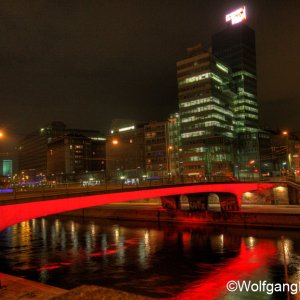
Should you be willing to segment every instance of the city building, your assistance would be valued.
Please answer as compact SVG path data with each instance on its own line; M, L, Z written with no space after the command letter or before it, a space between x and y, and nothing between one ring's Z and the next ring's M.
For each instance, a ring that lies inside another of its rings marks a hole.
M154 121L150 122L144 126L145 134L145 160L147 177L150 179L157 179L167 177L176 178L180 176L180 160L179 156L181 149L179 114L171 114L170 118L164 121Z
M234 120L235 130L237 133L244 132L255 132L259 129L258 116L257 83L256 70L256 56L255 35L255 31L245 24L246 16L246 8L243 7L231 13L226 15L225 19L227 23L227 27L222 31L217 33L212 36L212 53L223 62L230 67L236 90L236 94L233 101Z
M14 154L9 152L2 152L4 153L0 153L0 176L9 177L11 177L13 174L15 168L14 164L16 159Z
M170 153L172 149L172 146L169 141L168 134L168 126L167 121L162 121L158 122L151 122L145 125L144 129L145 133L145 150L146 170L148 178L153 179L167 177L170 173Z
M187 175L196 177L200 179L213 176L233 176L234 166L234 123L233 100L235 96L234 89L232 88L231 71L229 67L219 60L214 57L211 52L207 51L200 44L187 49L187 58L181 60L177 62L178 95L181 135L182 151L182 175Z
M117 119L112 122L111 131L107 137L106 146L106 165L107 169L106 178L114 180L123 180L130 184L138 183L145 176L145 152L144 129L144 123L138 122L133 120L121 119Z
M240 134L237 140L238 145L237 149L238 159L235 166L235 173L237 177L241 180L246 180L259 179L263 176L271 176L273 173L273 162L271 152L271 136L269 132L261 130L256 131L258 132L251 132Z
M19 173L27 174L28 178L32 181L39 181L40 177L45 176L47 172L47 155L48 143L53 139L63 135L66 130L66 125L61 122L53 122L49 124L38 130L36 130L27 135L19 142L18 151Z
M180 176L181 174L181 167L183 163L181 160L182 150L181 136L180 121L180 117L178 112L176 113L171 114L168 120L168 132L170 148L170 164L171 176L176 178Z
M274 131L268 130L271 141L271 148L270 153L272 165L272 176L290 176L299 175L300 167L299 154L300 156L300 140L298 136L297 132L279 131Z
M106 146L107 176L111 179L124 180L127 184L136 183L141 180L150 179L159 179L169 177L179 177L179 165L180 135L179 113L174 113L167 120L161 121L152 121L148 123L138 122L133 120L119 119L113 121L111 132L108 136Z
M70 133L54 139L48 143L47 164L47 177L53 181L66 182L76 182L80 181L86 183L100 182L105 179L105 142L104 138L100 139L90 138L80 134L72 134Z
M0 188L6 187L8 184L12 182L13 173L15 168L15 163L16 159L13 153L7 152L4 152L0 153Z
M97 141L102 142L105 140L98 130L70 129L62 122L55 121L27 135L19 142L18 151L18 173L20 174L29 181L34 182L38 182L44 180L47 175L56 173L48 170L48 163L51 163L48 159L48 150L49 144L58 139L68 135L83 136L96 142ZM51 170L56 170L53 162L51 165ZM60 171L65 173L66 169L64 171Z

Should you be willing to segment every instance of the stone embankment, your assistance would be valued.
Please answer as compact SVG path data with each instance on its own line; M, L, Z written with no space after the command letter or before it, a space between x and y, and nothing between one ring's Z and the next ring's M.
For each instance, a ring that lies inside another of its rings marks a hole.
M113 300L150 300L151 298L108 288L96 286L81 286L68 291L68 290L63 289L32 281L2 273L0 273L0 300L14 300L18 299L23 300L33 300L31 299L40 300Z
M0 282L1 286L0 291L0 300L11 300L20 299L25 300L29 299L44 300L49 300L54 297L62 294L68 291L63 289L62 289L40 283L9 275L0 273Z

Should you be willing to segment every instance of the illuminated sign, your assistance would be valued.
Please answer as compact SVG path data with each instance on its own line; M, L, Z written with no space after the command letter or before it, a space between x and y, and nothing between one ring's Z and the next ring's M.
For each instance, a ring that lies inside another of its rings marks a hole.
M232 21L231 22L232 25L239 23L245 20L246 20L246 7L244 6L230 13L225 16L225 21L228 22Z
M117 131L121 132L135 129L135 126L131 126L127 127L121 128Z

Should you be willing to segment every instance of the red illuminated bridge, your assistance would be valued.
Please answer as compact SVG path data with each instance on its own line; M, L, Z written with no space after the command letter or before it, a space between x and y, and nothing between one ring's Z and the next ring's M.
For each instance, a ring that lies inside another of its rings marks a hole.
M113 192L104 193L96 195L71 197L52 200L45 200L35 201L17 204L8 204L0 206L0 231L14 224L31 219L73 210L113 203L126 201L160 197L164 207L176 208L180 201L180 197L184 196L188 199L190 206L201 209L207 208L208 199L208 195L212 193L216 194L219 199L222 211L235 210L239 210L241 205L241 201L243 193L247 192L267 189L272 188L275 184L267 183L212 183L206 184L165 187L143 189L131 191Z

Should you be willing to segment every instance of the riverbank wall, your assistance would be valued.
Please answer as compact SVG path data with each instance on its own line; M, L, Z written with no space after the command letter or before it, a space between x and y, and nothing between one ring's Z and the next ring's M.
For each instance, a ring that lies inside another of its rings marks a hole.
M158 208L134 208L92 207L94 208L89 208L66 212L60 215L73 216L84 218L96 218L112 220L159 222L184 223L218 225L224 225L250 227L265 228L281 228L300 229L300 213L288 213L274 212L270 213L266 212L246 212L242 211L232 212L205 211L201 212L192 212L180 210L169 210Z
M31 299L42 300L49 300L55 297L63 294L67 292L67 290L48 285L18 277L2 273L0 273L0 300L13 300L18 299L27 300Z
M136 300L150 300L154 298L129 293L122 291L99 286L85 285L69 290L59 288L45 284L10 275L2 273L0 273L0 300L33 300L31 299L39 300L79 300L86 299L90 300L109 299Z

